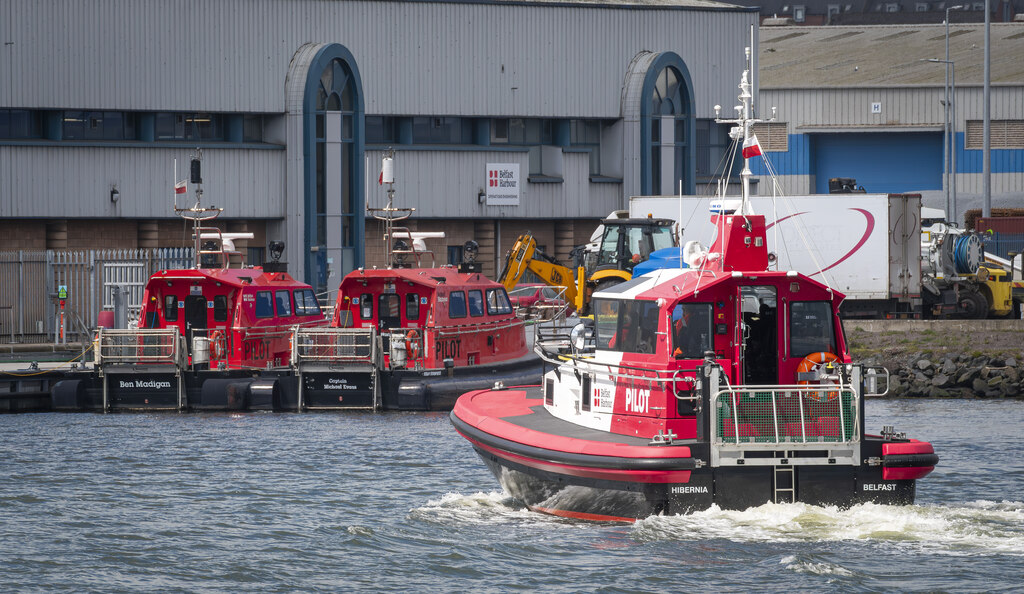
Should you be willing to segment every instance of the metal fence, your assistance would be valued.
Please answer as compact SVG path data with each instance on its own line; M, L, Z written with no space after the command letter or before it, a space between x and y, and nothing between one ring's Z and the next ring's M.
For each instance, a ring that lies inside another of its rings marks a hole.
M116 292L122 295L128 320L136 319L141 306L143 290L150 275L161 269L192 267L194 260L191 248L163 248L127 250L61 250L0 252L0 342L78 342L91 339L100 311L113 311ZM65 295L62 324L60 295Z

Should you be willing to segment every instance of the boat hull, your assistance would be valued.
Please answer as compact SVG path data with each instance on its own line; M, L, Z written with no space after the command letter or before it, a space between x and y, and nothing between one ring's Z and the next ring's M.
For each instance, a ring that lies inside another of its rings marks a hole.
M488 393L477 393L476 410L489 412L478 415L461 401L451 415L452 424L471 444L506 492L535 510L565 517L604 521L632 521L656 514L684 514L717 506L723 509L745 509L771 502L800 502L812 505L846 507L861 503L904 505L915 502L916 479L930 472L937 460L928 443L903 440L898 443L876 436L866 436L861 446L862 458L867 462L860 465L802 464L799 456L779 450L777 464L724 466L712 467L708 462L708 445L695 440L674 442L670 445L650 445L648 440L629 440L619 435L615 444L600 441L565 422L545 415L540 398L504 408L499 399L520 398L507 391L490 391L496 400L486 401ZM625 456L607 455L624 447L630 452ZM896 448L886 456L887 447Z

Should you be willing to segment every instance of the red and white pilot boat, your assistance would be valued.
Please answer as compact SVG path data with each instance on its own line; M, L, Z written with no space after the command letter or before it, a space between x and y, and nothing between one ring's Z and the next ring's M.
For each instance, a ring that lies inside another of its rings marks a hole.
M359 269L347 274L339 285L333 317L329 328L303 329L295 337L294 366L299 377L300 407L311 409L362 408L402 410L451 410L460 394L496 384L519 385L532 382L542 370L543 361L529 349L524 321L516 316L504 287L481 274L475 259L477 244L469 240L463 249L468 261L459 266L434 266L432 253L426 249L424 238L443 237L443 233L415 233L394 224L411 216L415 209L394 207L393 154L385 157L381 181L389 186L387 207L367 211L383 222L386 251L391 257L391 266L380 269ZM426 267L420 263L425 257L431 260Z
M461 396L450 416L454 426L470 442L505 490L534 510L578 519L631 521L655 514L677 514L708 508L743 509L773 501L843 506L866 502L906 504L914 502L916 481L932 471L938 459L929 443L907 438L887 427L879 436L864 433L864 398L880 377L851 361L838 314L843 295L801 273L771 270L765 239L765 217L750 212L747 202L750 168L742 170L743 195L736 210L721 208L711 216L718 235L709 250L689 243L681 255L689 267L653 271L593 295L594 321L576 326L568 337L537 341L534 348L548 364L540 386L474 391ZM750 89L746 71L740 85L743 110L737 120L717 120L735 125L733 139L751 147Z

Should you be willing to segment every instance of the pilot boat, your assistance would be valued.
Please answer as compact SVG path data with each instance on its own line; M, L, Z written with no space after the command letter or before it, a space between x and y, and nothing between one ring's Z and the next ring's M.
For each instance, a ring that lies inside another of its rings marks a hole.
M915 500L917 481L931 472L938 460L930 443L909 438L887 426L877 435L865 433L864 401L886 378L883 371L852 362L838 313L843 294L798 272L773 270L766 245L765 217L749 210L749 160L760 151L745 151L740 201L716 201L710 218L718 233L709 249L692 242L680 248L681 267L656 269L593 295L593 318L562 334L536 338L535 349L546 362L540 386L477 390L461 396L449 417L458 432L468 440L506 492L537 511L578 519L627 522L657 514L680 514L708 508L743 509L771 502L845 506L861 503L910 504ZM734 125L732 137L746 147L756 146L752 126L748 69L740 83L742 108L735 120L717 120Z
M136 327L124 329L98 328L93 344L94 371L75 370L52 388L53 407L58 410L222 410L295 408L293 382L288 376L292 352L292 336L295 329L326 326L328 322L311 287L293 278L279 260L285 245L271 241L271 261L259 266L248 266L234 241L253 238L253 233L226 233L211 223L224 209L203 205L199 154L191 162L192 182L199 184L194 205L178 208L177 195L185 192L185 181L175 185L175 213L193 224L194 265L157 270L146 282Z
M533 382L542 369L542 360L529 349L525 322L516 316L504 286L485 277L475 259L478 248L474 241L465 242L463 264L436 266L424 240L445 236L438 232L414 232L395 224L410 217L416 209L394 207L393 152L384 158L381 182L388 185L388 205L367 211L383 223L386 254L390 254L390 264L387 268L358 269L344 276L338 289L333 316L328 328L302 329L296 333L294 366L299 377L300 406L307 409L359 408L406 410L451 410L460 394L496 384L519 385Z

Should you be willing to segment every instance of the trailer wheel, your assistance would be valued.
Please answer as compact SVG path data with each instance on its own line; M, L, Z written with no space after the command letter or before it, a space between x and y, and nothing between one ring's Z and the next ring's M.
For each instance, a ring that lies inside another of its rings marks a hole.
M983 319L987 317L989 310L989 306L985 297L981 294L977 292L961 293L959 307L962 313L962 317L969 319Z

